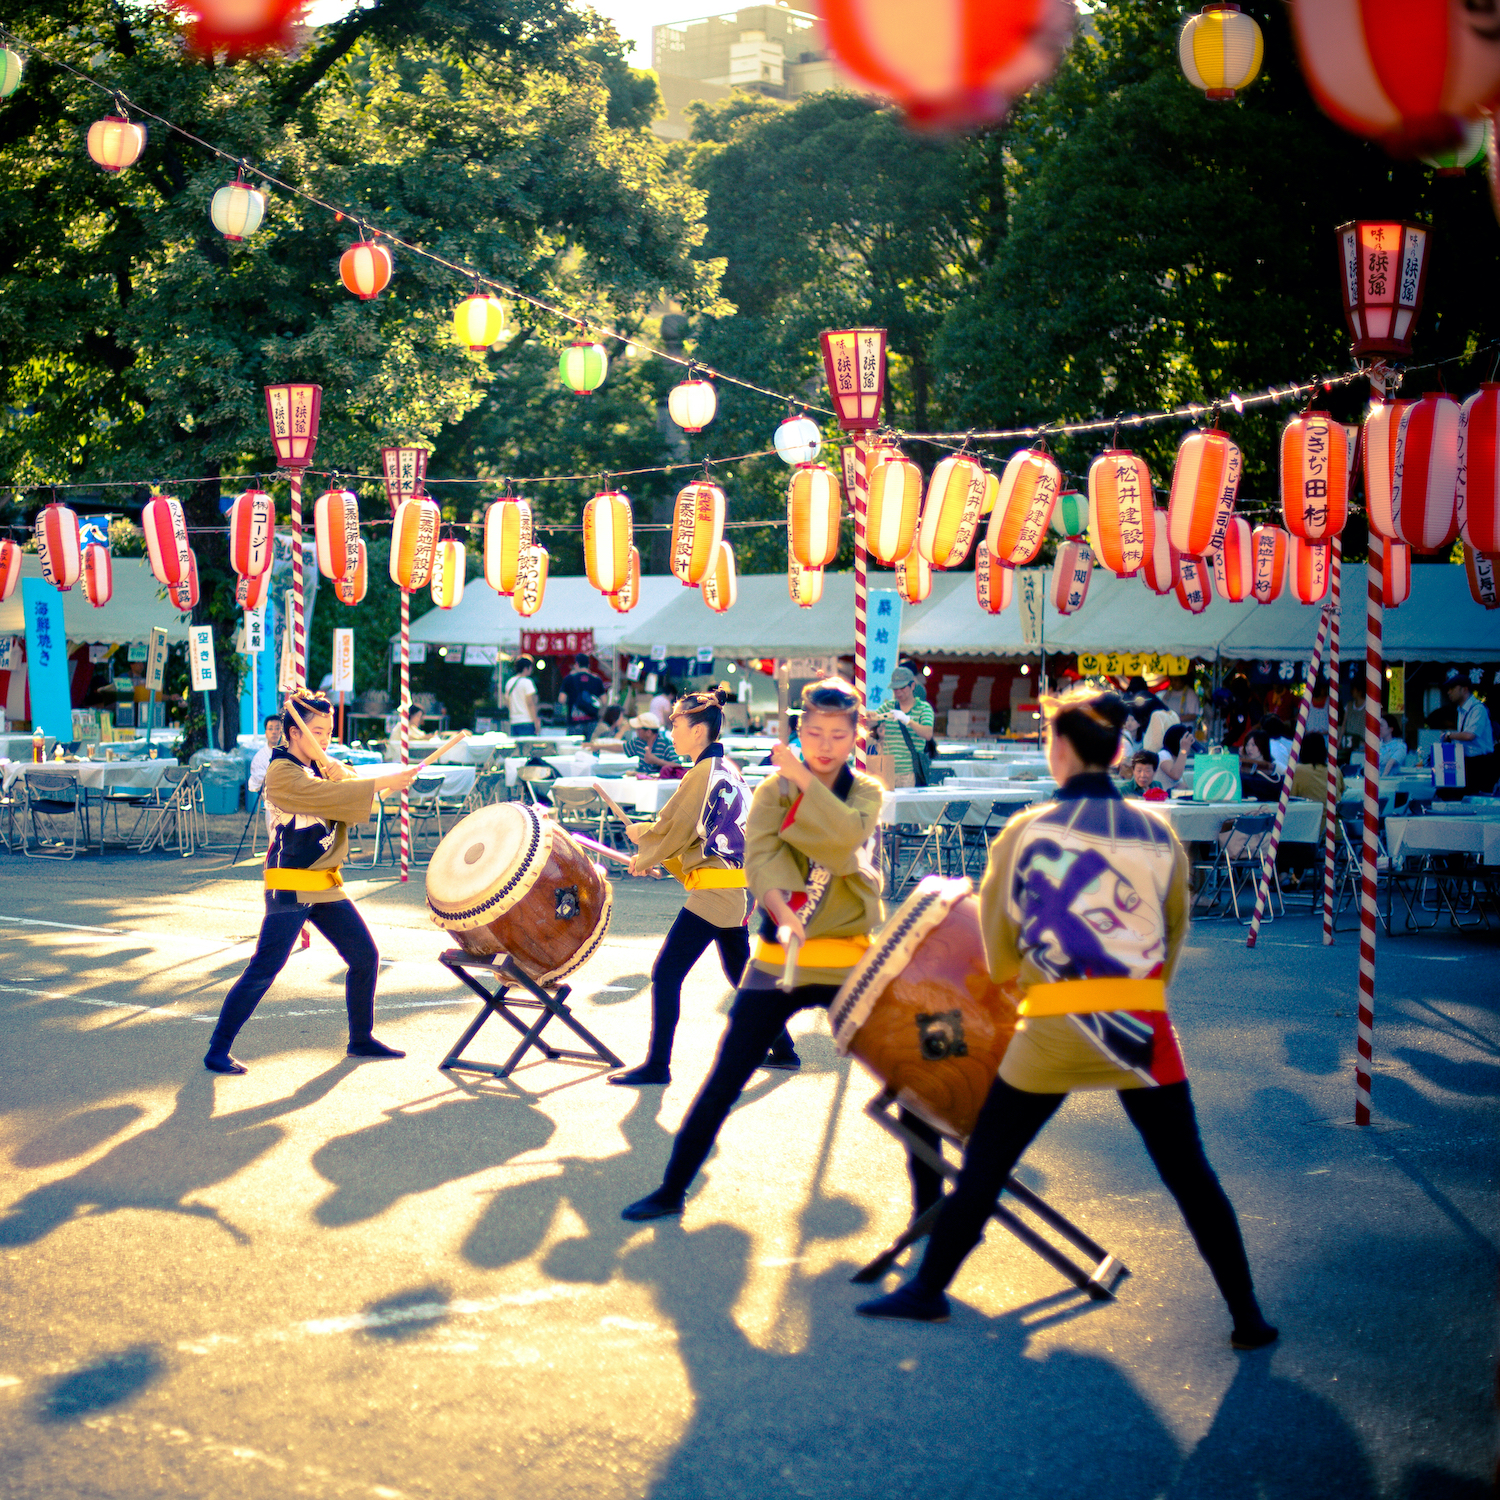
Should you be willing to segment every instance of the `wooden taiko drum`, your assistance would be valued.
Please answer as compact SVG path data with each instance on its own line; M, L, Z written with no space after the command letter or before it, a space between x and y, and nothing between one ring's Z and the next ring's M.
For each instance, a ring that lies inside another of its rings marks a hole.
M982 944L978 899L969 880L926 877L888 922L841 988L829 1012L838 1051L855 1057L909 1109L947 1135L962 1142L970 1135L1015 1028L1020 988L991 982Z
M426 877L426 897L432 922L448 931L463 950L478 957L509 954L524 973L541 984L554 983L580 967L596 951L606 932L612 909L612 887L592 861L564 830L520 803L489 805L466 816L446 834L431 858Z

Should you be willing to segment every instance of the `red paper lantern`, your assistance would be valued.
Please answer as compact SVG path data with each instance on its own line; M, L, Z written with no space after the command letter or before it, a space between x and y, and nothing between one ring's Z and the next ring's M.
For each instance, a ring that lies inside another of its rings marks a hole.
M393 270L393 259L388 249L377 242L358 242L345 251L340 259L340 275L347 289L363 300L373 300L389 284Z
M23 554L19 545L9 540L0 540L0 602L4 602L12 596L19 585L22 574L22 560Z
M793 553L804 567L821 569L833 562L839 550L841 499L837 478L827 466L822 464L801 464L793 471L788 484L788 533Z
M269 571L252 577L238 576L235 597L236 606L247 612L255 612L263 607L269 595L270 581L270 573ZM335 585L335 591L338 591L339 585Z
M1255 528L1252 534L1253 566L1252 593L1257 603L1264 605L1272 604L1280 595L1286 581L1289 549L1289 537L1285 531L1273 525L1263 525Z
M1035 560L1046 534L1062 483L1061 471L1046 449L1034 448L1015 452L1001 475L998 494L989 520L986 539L992 554L999 562L1015 567L1027 566Z
M198 605L200 598L199 578L195 552L189 547L187 565L182 578L177 584L169 586L168 593L175 603L180 612L187 613Z
M109 546L97 543L83 547L81 557L81 572L83 593L91 605L100 609L108 603L112 595L112 560Z
M1241 453L1225 432L1215 429L1191 432L1180 443L1173 474L1167 517L1170 544L1183 556L1206 556L1212 549L1216 532L1222 536L1237 493L1241 468Z
M78 581L81 571L80 535L76 514L67 507L54 503L43 508L35 520L35 535L43 579L60 591L68 591Z
M1054 607L1059 615L1067 616L1077 612L1085 602L1093 568L1093 557L1087 543L1070 540L1058 546L1054 568L1052 594Z
M634 545L631 549L629 575L625 584L614 593L606 596L612 609L621 614L628 613L639 601L641 593L641 571L639 550Z
M1215 583L1220 595L1231 603L1241 603L1252 594L1255 576L1254 568L1255 554L1252 530L1247 520L1239 516L1232 516L1229 520L1221 548L1211 556Z
M1293 418L1283 430L1281 441L1281 507L1288 531L1308 541L1321 541L1342 533L1347 517L1348 457L1344 428L1325 412L1309 411Z
M255 577L268 572L272 566L275 516L273 498L260 490L249 490L236 497L231 506L229 516L230 561L232 570L241 577Z
M1159 596L1167 596L1175 591L1177 570L1175 553L1169 544L1167 511L1153 509L1149 529L1151 541L1143 556L1141 575L1150 591Z
M1411 548L1402 542L1389 542L1384 545L1382 560L1382 598L1384 607L1390 609L1396 608L1408 598L1411 590Z
M508 597L514 593L521 554L534 540L533 518L529 503L520 498L505 498L492 503L486 510L484 525L484 566L486 583L502 597Z
M628 581L633 532L632 507L627 496L619 492L603 492L596 495L585 504L583 514L583 542L586 573L591 585L605 595L616 593Z
M1182 607L1195 615L1203 613L1212 601L1211 567L1206 557L1175 554L1174 590Z
M737 600L737 582L734 557L731 545L722 540L717 545L701 586L702 596L705 604L716 613L726 613Z
M1461 536L1465 544L1481 554L1500 554L1500 446L1496 440L1500 427L1500 383L1486 383L1462 405L1458 439L1458 476L1456 513Z
M334 595L345 605L351 607L358 605L366 595L368 583L368 554L365 542L361 538L357 544L357 563L352 573L341 579L333 580Z
M893 447L878 449L870 467L866 507L866 542L869 552L883 564L892 565L908 554L915 543L922 498L922 471Z
M390 578L403 590L412 591L428 585L434 567L441 517L440 508L425 495L400 502L393 519L389 563Z
M1317 605L1323 602L1328 590L1331 543L1310 543L1294 536L1289 541L1288 580L1293 597L1305 605Z
M1457 536L1458 433L1461 408L1456 400L1445 393L1429 393L1403 411L1397 433L1391 508L1397 539L1422 553L1448 552Z
M977 545L975 574L977 603L987 613L993 615L1003 612L1009 605L1013 595L1014 571L995 560L989 551L987 542L982 538Z
M1120 578L1129 578L1139 571L1152 545L1155 514L1149 470L1144 460L1125 450L1110 449L1098 456L1090 467L1089 480L1090 541L1100 563Z
M151 570L159 583L169 588L179 584L186 575L191 550L183 508L175 497L155 496L146 503L142 513L142 522Z
M700 481L688 485L678 492L674 505L671 539L670 565L673 573L685 587L699 587L707 571L717 544L722 539L727 503L723 490L714 484Z
M233 57L268 49L290 51L296 42L294 27L306 7L307 0L171 0L175 8L181 10L188 19L188 43L190 50L203 57L222 51Z
M1466 544L1463 549L1466 576L1474 601L1489 610L1500 608L1500 581L1497 577L1497 562L1493 555L1480 554ZM0 591L0 600L7 596Z
M1385 539L1396 539L1393 503L1396 445L1402 416L1412 403L1408 400L1373 404L1365 419L1362 432L1366 509L1370 527Z
M357 568L360 536L358 499L352 491L342 489L323 493L315 500L314 517L318 569L326 577L337 580L347 577Z

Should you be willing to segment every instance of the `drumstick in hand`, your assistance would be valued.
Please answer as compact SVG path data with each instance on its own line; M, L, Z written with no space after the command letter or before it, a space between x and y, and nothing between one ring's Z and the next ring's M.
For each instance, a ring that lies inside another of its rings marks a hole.
M446 754L469 737L468 731L459 731L451 736L421 762L418 769L425 768Z
M777 930L777 940L784 948L786 956L782 977L776 981L776 989L789 994L796 986L795 982L798 957L801 944L791 927L787 925L780 925Z
M334 772L335 763L328 757L307 727L296 707L294 697L288 697L286 706L309 746L314 759L321 769L334 780L346 779L344 769L340 767Z
M596 780L592 783L594 789L608 808L627 828L632 825L632 820L610 796L601 783Z

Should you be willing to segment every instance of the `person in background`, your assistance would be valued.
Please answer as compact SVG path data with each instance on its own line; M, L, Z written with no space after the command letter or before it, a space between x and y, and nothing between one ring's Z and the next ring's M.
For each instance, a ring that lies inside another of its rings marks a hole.
M660 734L661 724L653 713L647 712L630 719L621 752L626 756L636 758L643 770L653 768L658 769L680 764L673 750L661 741Z
M1329 729L1329 681L1321 670L1316 674L1311 695L1308 717L1305 728L1306 732L1319 732L1327 736Z
M1194 743L1194 737L1189 725L1179 723L1168 728L1164 735L1155 778L1156 784L1169 790L1178 785L1184 777L1190 752Z
M1326 736L1320 731L1305 732L1292 783L1292 796L1311 800L1324 810L1320 815L1316 838L1313 844L1280 842L1277 855L1277 871L1292 874L1294 883L1300 882L1303 872L1315 863L1322 864L1328 781L1330 773L1336 778L1336 798L1342 798L1345 781L1336 763L1330 768Z
M568 733L581 735L586 739L591 735L600 715L602 696L608 689L603 679L589 669L589 656L579 652L574 659L574 669L564 677L560 685L559 704L566 706Z
M895 787L911 787L917 785L912 749L920 751L935 740L935 714L930 704L916 698L916 675L909 667L899 666L892 672L890 681L894 697L894 704L887 703L879 719L881 752L892 756Z
M923 703L929 702L925 686L925 676L922 668L910 658L904 656L899 659L898 666L907 670L912 673L914 684L914 696Z
M424 733L423 726L426 711L421 704L413 703L408 712L409 734L410 739L416 739Z
M534 663L522 656L517 662L515 674L505 686L505 699L510 722L511 737L536 736L539 730L538 709L538 696L532 675Z
M623 711L620 705L612 704L605 707L600 720L589 739L590 746L621 738L620 723Z
M254 794L261 790L272 755L282 742L282 721L280 713L266 716L264 723L265 745L257 751L250 764L247 781L247 791ZM272 832L271 811L268 803L263 806L268 835Z
M1291 739L1286 723L1276 714L1268 714L1263 717L1260 727L1264 732L1269 745L1269 752L1278 776L1284 776L1291 752Z
M1148 750L1142 750L1135 753L1129 763L1130 779L1121 786L1121 796L1128 798L1143 798L1149 788L1153 786L1160 759L1156 753Z
M1141 725L1140 749L1158 753L1162 748L1166 731L1178 723L1178 716L1171 710L1155 694L1146 694L1134 707L1134 716Z
M1470 682L1461 672L1453 671L1447 675L1443 685L1445 695L1458 711L1455 729L1443 733L1443 741L1463 745L1465 768L1465 790L1468 795L1484 795L1493 787L1495 780L1495 749L1493 728L1486 704L1474 695Z
M1196 721L1200 711L1200 703L1191 675L1174 684L1169 678L1168 684L1160 693L1161 700L1178 718L1178 722L1190 725Z
M1403 737L1400 717L1384 711L1379 720L1380 746L1379 775L1383 777L1396 774L1405 766L1408 750Z
M1252 729L1240 747L1242 793L1245 799L1263 801L1279 801L1282 777L1273 760L1270 740L1264 728Z
M651 698L648 711L655 715L660 725L667 725L670 721L672 709L675 701L674 687L670 680L661 678L657 693Z

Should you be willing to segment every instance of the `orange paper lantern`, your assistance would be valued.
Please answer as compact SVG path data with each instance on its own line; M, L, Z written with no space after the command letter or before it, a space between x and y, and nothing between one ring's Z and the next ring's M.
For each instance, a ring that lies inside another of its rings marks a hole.
M1212 556L1214 579L1219 594L1230 602L1239 604L1252 594L1254 582L1254 547L1251 526L1242 516L1232 516L1229 521L1221 547Z
M19 545L9 540L0 540L0 603L8 600L14 593L19 585L22 573L22 552Z
M1382 601L1385 608L1392 609L1399 607L1409 596L1411 588L1411 548L1402 542L1388 542L1383 546L1382 567Z
M868 483L865 533L868 552L884 564L894 564L910 552L915 541L922 500L922 474L918 466L908 460L895 448L878 449L872 463Z
M1149 529L1151 540L1144 554L1141 575L1148 588L1159 597L1174 593L1176 585L1176 555L1169 542L1166 511L1153 509Z
M716 547L701 586L703 600L708 607L718 613L726 612L734 605L737 595L737 583L733 551L729 543L721 540Z
M1211 568L1205 557L1177 554L1175 558L1175 577L1174 590L1182 607L1195 615L1203 613L1212 601Z
M186 574L190 546L184 513L180 502L173 497L153 496L142 510L142 522L150 567L158 582L167 588L176 585Z
M992 615L998 614L1008 607L1012 599L1014 583L1014 570L996 561L990 553L986 539L980 539L976 549L976 599L981 609Z
M1500 581L1497 577L1497 564L1495 556L1477 553L1474 549L1466 544L1463 549L1466 578L1474 601L1489 610L1500 608ZM0 561L0 576L3 576L3 561ZM7 597L0 588L0 599Z
M440 507L423 495L403 501L397 506L392 525L389 573L392 580L403 590L412 591L426 586L430 580L435 562L441 519Z
M788 484L788 532L793 553L804 567L823 569L834 561L839 550L841 502L838 480L831 470L824 464L803 464L794 469Z
M346 577L357 567L360 536L358 499L352 491L341 489L320 494L315 503L314 518L318 569L326 577L336 580Z
M1460 420L1457 507L1459 530L1465 545L1480 553L1500 555L1500 383L1486 383L1464 403Z
M347 289L363 300L373 300L389 284L393 270L393 259L388 249L377 242L359 242L345 251L340 260L340 275Z
M466 577L466 554L463 544L451 538L439 542L435 554L430 586L431 597L437 607L447 609L455 607L462 599Z
M1263 525L1255 528L1252 535L1253 568L1252 593L1257 603L1268 606L1280 596L1286 580L1290 539L1285 531L1273 525Z
M269 595L270 573L268 572L248 577L242 575L237 578L235 597L236 606L247 612L256 612L264 606ZM341 586L335 583L336 594Z
M639 602L641 591L641 571L639 550L633 546L630 553L629 573L625 584L614 593L606 596L611 607L618 613L628 613Z
M79 579L81 572L81 541L76 513L67 507L54 503L43 508L37 515L34 530L43 579L60 591L68 591Z
M175 585L169 587L168 592L179 610L184 613L189 612L197 606L200 600L200 585L195 552L189 548L186 570L182 579Z
M1457 498L1458 476L1458 440L1461 409L1457 400L1445 393L1430 393L1408 406L1401 416L1397 431L1391 509L1397 539L1421 553L1448 553L1458 534Z
M1396 448L1401 417L1412 403L1408 400L1372 404L1364 422L1362 440L1367 518L1371 528L1384 538L1396 540L1393 506Z
M1121 578L1130 578L1140 569L1151 546L1155 514L1149 468L1143 459L1127 450L1109 449L1097 457L1091 466L1089 476L1089 522L1091 543L1100 563Z
M701 480L688 485L678 492L674 505L671 539L671 570L685 587L699 587L706 573L718 542L722 540L727 504L723 490L716 485Z
M941 460L934 469L922 507L915 548L929 565L941 570L960 566L967 556L978 528L982 504L986 493L985 471L974 460L959 456Z
M1344 428L1325 412L1310 411L1293 418L1282 431L1280 451L1282 512L1288 532L1310 542L1323 541L1342 533L1347 517L1348 457Z
M1322 604L1328 590L1330 553L1330 543L1309 543L1293 535L1289 545L1288 580L1292 596L1304 605Z
M1221 536L1237 495L1241 466L1241 452L1224 431L1209 429L1189 433L1180 444L1174 469L1168 506L1168 540L1181 556L1205 556L1212 550L1216 530Z
M484 570L487 584L504 598L514 592L521 553L533 543L533 517L529 503L519 498L505 498L492 503L486 510L484 525Z
M519 559L515 587L511 594L513 608L520 616L528 618L535 615L543 605L548 575L549 555L543 547L533 544L522 550Z
M229 511L230 561L232 570L241 577L255 577L268 572L272 566L275 516L273 498L265 492L252 489L237 496Z
M633 534L632 507L627 496L619 492L601 492L585 504L583 514L583 545L586 574L591 585L604 594L613 594L627 582Z
M1014 567L1027 566L1036 559L1047 531L1062 483L1061 471L1049 453L1039 447L1019 451L1013 454L1000 478L997 496L989 521L986 539L991 553L999 562Z
M821 600L824 582L824 573L822 569L804 568L788 548L788 590L790 599L801 608L811 608Z
M346 606L352 607L358 605L366 595L368 583L368 553L364 539L357 541L357 558L354 570L344 578L333 581L334 595Z
M1085 602L1093 568L1093 557L1088 545L1084 542L1069 540L1058 546L1054 568L1052 595L1054 605L1059 615L1066 616L1077 612Z
M912 604L922 603L930 594L932 585L932 568L918 548L914 547L907 557L896 566L896 577L898 594L905 603Z
M81 576L84 595L92 606L101 608L108 603L112 595L112 561L109 546L95 543L83 547L81 558Z

